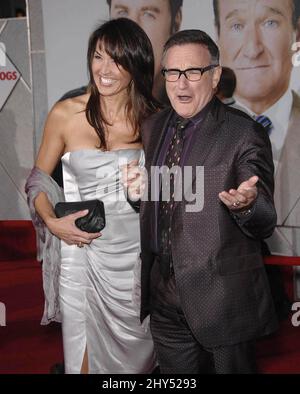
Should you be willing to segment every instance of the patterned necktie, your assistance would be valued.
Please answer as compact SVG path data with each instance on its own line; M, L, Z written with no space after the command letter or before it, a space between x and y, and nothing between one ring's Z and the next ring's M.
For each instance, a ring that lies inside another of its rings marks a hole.
M168 201L160 201L159 208L159 229L160 251L161 255L170 255L171 251L171 241L170 237L171 231L171 218L174 205L175 189L175 181L176 174L171 173L170 178L170 193ZM175 132L171 142L168 149L166 156L165 165L170 169L175 166L179 166L183 147L183 131L189 121L189 120L181 118L176 121ZM166 180L162 178L162 188L165 187Z
M266 116L264 115L260 115L255 117L255 120L263 126L268 133L270 135L272 131L273 127L272 121Z

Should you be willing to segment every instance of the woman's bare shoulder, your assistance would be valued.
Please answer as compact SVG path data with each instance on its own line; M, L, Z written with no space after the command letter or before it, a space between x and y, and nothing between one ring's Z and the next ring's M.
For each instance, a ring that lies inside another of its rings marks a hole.
M51 110L49 114L50 117L54 119L60 120L64 120L66 121L73 117L74 115L79 113L85 111L86 106L89 96L89 94L85 94L83 95L63 100L56 103Z

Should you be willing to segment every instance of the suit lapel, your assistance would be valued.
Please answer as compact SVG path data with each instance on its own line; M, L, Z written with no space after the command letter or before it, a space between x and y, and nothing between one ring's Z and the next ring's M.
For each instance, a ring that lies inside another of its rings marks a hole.
M300 97L293 92L293 104L288 131L277 169L275 180L275 191L274 195L275 205L277 212L277 221L278 225L288 224L287 221L300 196L300 184L299 180L300 168L300 132L299 134L300 126ZM290 220L294 220L291 216Z

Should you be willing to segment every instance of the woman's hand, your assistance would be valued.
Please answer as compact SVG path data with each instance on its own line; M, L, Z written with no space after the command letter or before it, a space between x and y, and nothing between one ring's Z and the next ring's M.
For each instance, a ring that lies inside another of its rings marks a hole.
M84 210L60 218L49 217L46 221L46 225L50 231L54 235L65 242L69 245L74 245L74 244L78 246L91 243L93 239L99 238L103 234L99 233L89 233L81 231L75 224L76 219L83 217L88 214L88 210Z

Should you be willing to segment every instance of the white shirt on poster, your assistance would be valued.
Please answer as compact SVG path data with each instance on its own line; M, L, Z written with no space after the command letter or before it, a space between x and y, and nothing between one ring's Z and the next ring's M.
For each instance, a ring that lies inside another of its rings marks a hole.
M268 117L271 121L273 125L272 130L270 134L270 139L272 146L274 166L276 171L287 134L288 130L290 116L292 108L293 99L292 90L288 89L284 95L273 105L266 111L262 114L257 114L249 109L244 105L238 101L235 102L241 107L244 108L247 113L254 118L259 115L264 115Z

